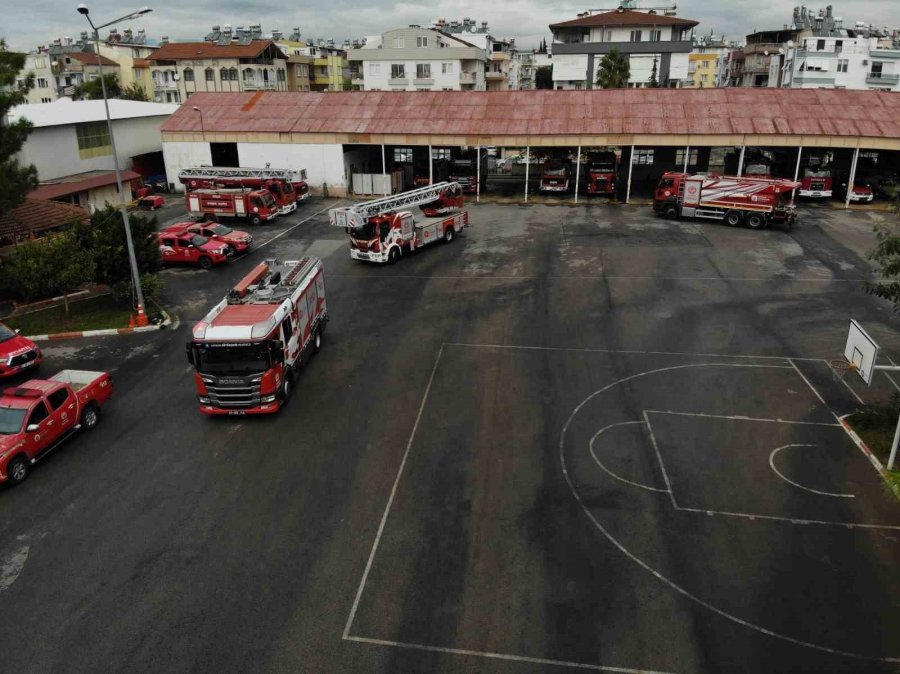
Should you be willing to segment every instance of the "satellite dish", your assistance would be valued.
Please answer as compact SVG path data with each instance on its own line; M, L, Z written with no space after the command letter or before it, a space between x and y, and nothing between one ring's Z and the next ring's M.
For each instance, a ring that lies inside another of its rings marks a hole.
M795 46L795 44L793 40L790 40L786 43L787 47L791 48Z
M174 81L178 81L180 78L180 76L177 72L172 74L174 75L172 76Z

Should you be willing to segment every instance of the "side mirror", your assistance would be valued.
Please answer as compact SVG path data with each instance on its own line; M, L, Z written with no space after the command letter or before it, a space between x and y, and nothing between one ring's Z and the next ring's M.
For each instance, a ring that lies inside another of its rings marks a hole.
M188 343L184 346L186 346L186 354L188 362L192 365L196 364L195 363L194 352L192 343Z
M29 424L26 428L26 432L31 432L35 431L39 429L39 424Z

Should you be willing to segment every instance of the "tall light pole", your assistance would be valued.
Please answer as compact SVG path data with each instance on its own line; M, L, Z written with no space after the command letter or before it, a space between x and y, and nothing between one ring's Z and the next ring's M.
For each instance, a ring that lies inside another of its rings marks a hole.
M125 196L115 143L104 78L102 58L100 51L100 41L99 30L114 24L140 17L152 11L150 8L146 7L99 26L95 26L89 15L89 8L83 4L79 4L77 10L88 22L93 32L97 51L97 58L106 118L112 151L117 186L120 198L120 205L125 231L128 252L137 305L137 315L136 324L143 327L149 323L145 310L144 300L134 248L127 208L128 204Z
M205 132L203 116L202 110L196 106L192 106L192 110L198 113L200 117L200 122L202 139L205 143Z

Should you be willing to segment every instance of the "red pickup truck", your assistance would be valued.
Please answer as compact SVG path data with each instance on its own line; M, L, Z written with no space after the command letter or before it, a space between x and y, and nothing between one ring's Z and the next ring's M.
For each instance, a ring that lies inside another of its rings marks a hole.
M79 429L91 430L99 423L101 406L113 395L113 385L109 373L74 370L64 370L45 380L32 379L16 387L7 388L0 396L0 481L15 485L26 479L33 465Z
M20 335L15 331L0 323L0 379L13 376L25 370L38 366L43 360L41 352L34 342Z

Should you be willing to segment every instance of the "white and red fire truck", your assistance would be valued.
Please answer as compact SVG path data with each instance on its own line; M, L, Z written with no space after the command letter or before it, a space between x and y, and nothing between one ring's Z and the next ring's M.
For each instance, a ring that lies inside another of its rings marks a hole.
M346 207L333 208L328 212L331 225L345 228L349 236L351 258L358 260L393 264L404 254L438 241L450 242L469 224L468 212L464 210L463 188L456 182L445 182ZM426 217L417 220L411 211L400 209L418 205Z
M227 189L199 189L186 193L187 210L191 216L213 221L224 219L240 219L247 220L255 226L275 218L280 214L280 208L273 196L268 190Z
M724 221L732 227L744 224L753 229L760 229L772 223L793 224L796 214L792 199L792 193L800 184L789 180L760 178L706 175L691 175L683 173L669 172L663 175L656 191L653 207L655 211L669 217L705 218Z
M587 163L587 193L614 197L616 188L617 166L617 159L614 152L604 151L589 155Z
M804 168L801 178L801 184L798 194L801 197L812 198L830 198L833 194L833 177L831 168L819 166L808 166Z
M307 183L298 177L298 173L290 169L256 168L222 167L201 166L183 169L179 174L179 180L189 191L199 189L234 188L265 189L269 190L279 205L282 215L295 211L298 203L310 197Z
M321 347L322 335L329 319L326 302L323 265L318 258L305 257L299 260L279 262L271 259L261 263L239 282L193 329L193 340L186 345L188 361L193 365L201 413L209 415L237 415L274 413L287 403L294 389L297 373Z
M571 168L568 162L559 158L549 158L543 163L539 189L540 192L546 192L565 193L569 191L571 178Z

